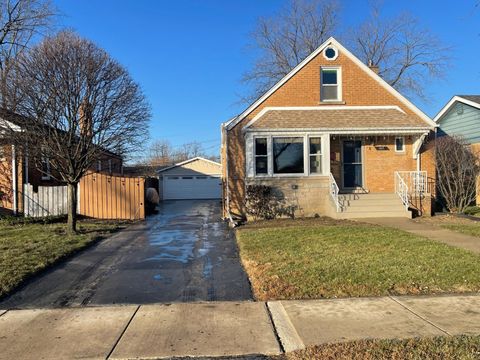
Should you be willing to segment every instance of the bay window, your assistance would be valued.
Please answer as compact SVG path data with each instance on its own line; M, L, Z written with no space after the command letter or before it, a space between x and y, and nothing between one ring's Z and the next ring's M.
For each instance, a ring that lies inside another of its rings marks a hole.
M255 173L258 175L264 174L268 174L268 157L267 138L255 138L255 148L254 152L255 162Z
M309 139L309 157L310 169L310 173L315 174L321 174L322 172L322 149L321 138L319 137L312 137L310 138Z
M329 163L329 158L324 154L328 153L329 145L329 136L325 134L305 133L297 133L290 135L279 133L277 134L274 133L266 135L261 134L247 136L247 154L248 172L249 176L267 177L300 176L318 175L323 176L327 175L330 170Z
M293 174L304 173L304 152L303 137L273 137L273 168L275 174Z

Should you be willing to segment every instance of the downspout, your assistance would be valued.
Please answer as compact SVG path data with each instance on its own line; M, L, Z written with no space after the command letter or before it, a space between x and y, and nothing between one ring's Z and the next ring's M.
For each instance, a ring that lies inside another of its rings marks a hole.
M234 222L230 212L230 201L229 180L229 171L228 150L228 142L227 133L228 133L226 129L225 124L222 124L222 132L224 143L225 149L225 174L226 180L225 178L226 183L225 187L226 195L226 200L225 198L226 204L226 214L228 219L232 225L232 226L236 226L235 222Z
M14 215L17 215L18 209L18 204L17 197L18 193L17 184L17 168L16 153L16 149L15 145L12 145L12 181L13 201L13 211Z

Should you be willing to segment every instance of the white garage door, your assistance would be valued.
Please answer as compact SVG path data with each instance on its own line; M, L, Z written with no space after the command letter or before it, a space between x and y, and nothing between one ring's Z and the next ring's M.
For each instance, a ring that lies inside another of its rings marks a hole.
M164 176L164 194L163 198L166 200L181 199L219 199L221 196L221 179L220 175L211 175L207 176Z

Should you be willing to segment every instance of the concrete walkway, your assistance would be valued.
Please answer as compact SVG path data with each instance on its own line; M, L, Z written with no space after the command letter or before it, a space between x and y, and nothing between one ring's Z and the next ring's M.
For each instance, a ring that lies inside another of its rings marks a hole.
M467 334L480 334L480 295L462 296L354 298L350 299L293 301L184 303L132 306L84 307L74 308L0 311L0 359L61 359L70 358L109 359L145 358L240 356L274 355L303 348L310 345L368 338L406 338L420 336Z
M463 234L436 226L417 222L407 218L370 218L368 219L357 219L360 221L378 225L391 227L415 234L453 246L461 248L480 254L480 239L476 237Z

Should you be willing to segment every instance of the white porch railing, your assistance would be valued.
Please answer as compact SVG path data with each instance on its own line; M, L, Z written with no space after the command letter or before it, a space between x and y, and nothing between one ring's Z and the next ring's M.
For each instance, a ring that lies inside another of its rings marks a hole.
M333 200L336 207L337 212L341 212L342 208L339 201L339 188L332 174L330 172L329 176L329 180L330 194Z
M423 194L427 192L427 171L398 171L395 173L402 178L407 186L410 194Z
M423 195L427 190L427 171L395 171L395 193L399 196L407 210L408 210L411 195Z
M409 193L408 186L402 177L399 173L400 172L395 172L395 192L400 198L402 202L406 209L407 211L410 203L409 198Z

